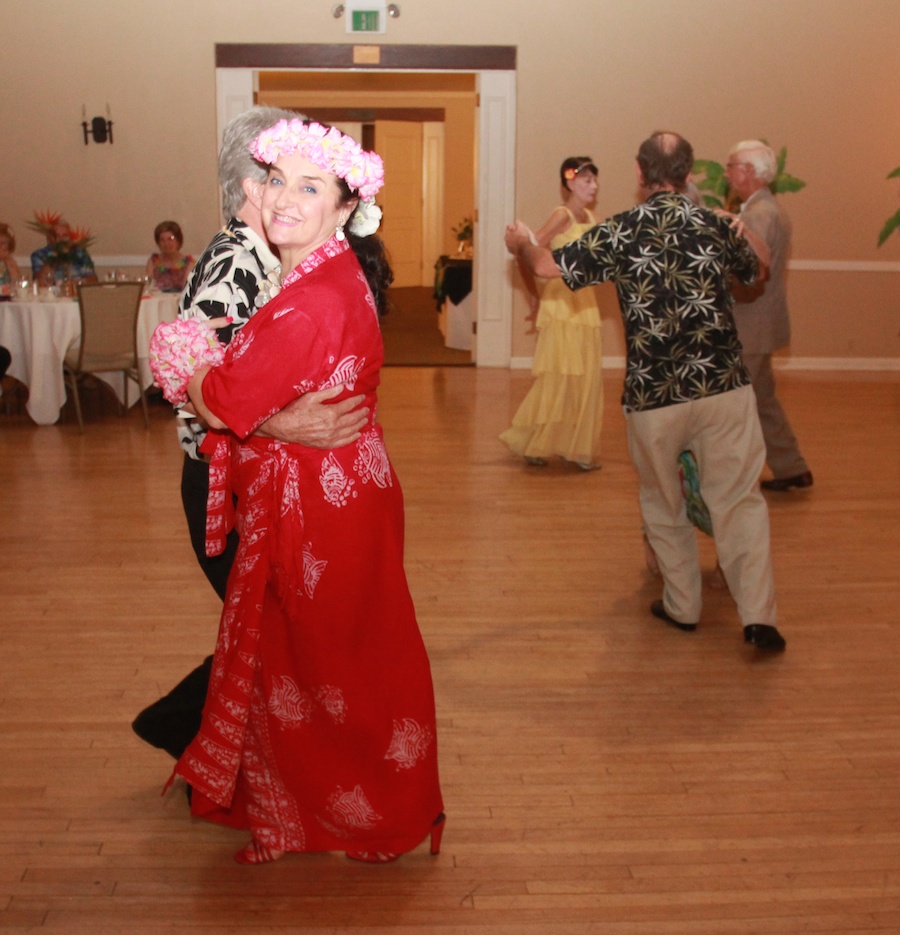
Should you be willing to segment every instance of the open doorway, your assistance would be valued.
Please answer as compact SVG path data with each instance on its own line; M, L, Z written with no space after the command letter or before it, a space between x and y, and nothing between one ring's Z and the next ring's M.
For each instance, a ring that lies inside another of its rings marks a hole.
M256 96L257 103L296 110L316 120L336 126L382 156L387 168L386 182L377 199L384 213L380 234L386 244L394 273L394 283L388 292L389 312L382 323L386 365L456 366L473 364L473 338L470 302L461 311L441 290L449 255L457 253L457 233L475 213L476 173L475 151L477 95L474 73L367 73L340 71L259 71ZM469 291L472 261L469 253ZM447 322L452 316L454 327L448 329Z
M472 266L472 358L478 366L510 366L511 350L512 280L503 241L504 226L514 214L515 96L515 49L511 47L481 46L228 45L216 45L217 110L219 133L231 118L252 105L259 95L261 76L269 72L358 73L373 83L395 74L431 75L437 83L449 77L474 76L476 111L472 157L451 162L455 170L467 173L474 188L474 230L475 248ZM449 216L445 205L443 217Z

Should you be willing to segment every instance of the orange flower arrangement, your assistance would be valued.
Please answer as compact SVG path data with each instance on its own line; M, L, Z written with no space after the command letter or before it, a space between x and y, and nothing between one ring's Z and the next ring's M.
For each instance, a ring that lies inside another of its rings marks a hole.
M71 227L71 242L73 246L86 248L95 242L96 238L92 234L90 228L79 226L77 227Z
M58 213L47 210L42 211L34 210L35 220L31 221L26 221L26 226L33 230L37 231L46 235L55 226L63 220L63 213Z
M55 226L63 222L63 216L61 212L54 212L48 209L42 211L34 210L35 219L31 221L26 221L26 226L45 235L49 234ZM76 227L70 226L71 237L70 244L72 248L88 248L96 239L91 233L90 229L86 227Z

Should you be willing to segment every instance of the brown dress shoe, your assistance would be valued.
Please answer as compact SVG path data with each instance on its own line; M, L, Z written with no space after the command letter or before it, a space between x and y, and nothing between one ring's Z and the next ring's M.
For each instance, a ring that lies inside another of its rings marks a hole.
M798 475L786 478L775 478L768 480L762 481L760 485L762 489L773 491L786 491L792 488L808 488L813 486L813 476L809 470Z

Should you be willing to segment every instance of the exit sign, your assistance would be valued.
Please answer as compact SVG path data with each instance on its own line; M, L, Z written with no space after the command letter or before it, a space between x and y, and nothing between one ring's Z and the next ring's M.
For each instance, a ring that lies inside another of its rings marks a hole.
M350 0L345 4L346 28L348 33L386 33L386 4L380 0Z
M380 11L376 10L354 10L352 13L352 32L381 32L380 26L381 22Z

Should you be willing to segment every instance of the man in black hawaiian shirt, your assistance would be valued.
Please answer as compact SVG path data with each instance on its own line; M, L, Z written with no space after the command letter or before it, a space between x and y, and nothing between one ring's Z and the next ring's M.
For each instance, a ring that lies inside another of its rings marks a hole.
M507 229L507 248L545 279L560 276L572 290L609 280L616 284L625 329L627 358L623 399L630 453L639 477L641 507L648 538L657 556L664 583L662 599L652 604L651 613L681 630L696 630L702 603L700 568L695 534L686 514L676 463L680 452L691 449L697 461L702 492L710 513L720 566L736 601L746 640L761 649L782 650L786 643L776 628L776 607L770 553L768 511L757 482L766 457L752 389L741 359L741 349L731 312L730 276L749 284L758 278L768 261L768 247L740 223L695 206L683 193L694 161L691 145L677 134L659 132L641 144L636 162L644 202L594 227L577 240L553 252L533 244L528 228L519 222Z

